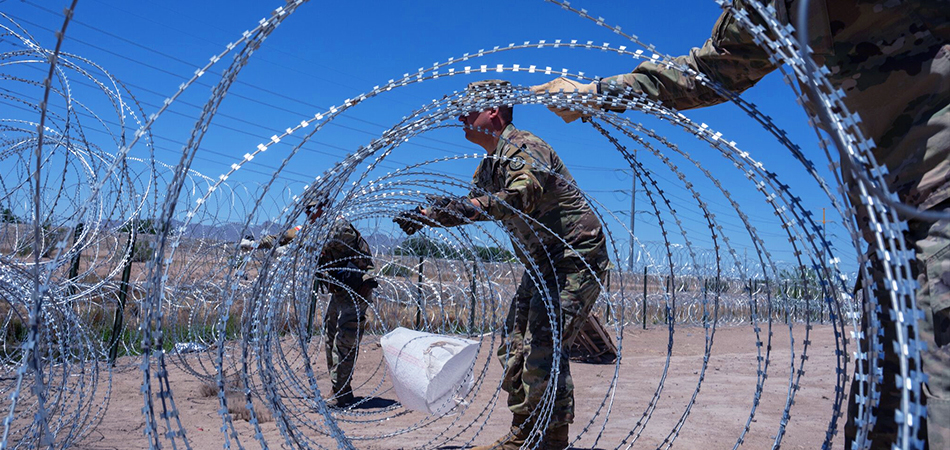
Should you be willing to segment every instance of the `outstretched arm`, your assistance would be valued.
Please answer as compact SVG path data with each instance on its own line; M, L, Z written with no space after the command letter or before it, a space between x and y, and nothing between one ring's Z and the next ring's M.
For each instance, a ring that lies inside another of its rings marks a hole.
M692 109L722 103L728 100L692 75L684 74L681 68L704 75L732 92L743 92L776 68L769 60L769 53L755 43L752 36L738 22L731 11L724 11L713 28L711 36L702 47L694 48L687 54L673 59L674 67L648 62L642 63L630 73L608 77L599 82L584 84L561 78L531 88L536 92L563 92L598 93L629 99L644 93L650 100L662 102L665 106L680 110ZM579 112L551 109L569 122L581 116ZM735 0L732 7L747 11L746 0ZM624 107L612 108L607 109L622 111Z

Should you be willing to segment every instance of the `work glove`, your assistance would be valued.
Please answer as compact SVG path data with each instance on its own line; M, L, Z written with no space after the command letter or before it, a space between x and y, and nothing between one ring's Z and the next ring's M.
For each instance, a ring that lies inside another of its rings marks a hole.
M251 250L256 247L255 246L256 242L253 240L245 238L243 238L240 242L239 246L240 250Z
M426 218L431 222L436 222L441 225L448 227L455 226L466 223L467 221L476 219L481 210L475 206L469 198L465 197L457 197L429 196L430 204L428 210L430 213Z
M415 209L403 212L397 215L393 220L407 235L412 235L432 221L429 221L425 216L421 207L416 207Z
M459 216L466 219L474 219L478 215L480 211L472 202L468 197L461 197L459 198L449 199L444 206L440 206L447 212Z
M567 93L588 94L597 94L597 82L593 82L586 84L563 77L560 77L540 85L533 86L529 89L536 94L547 93L555 94L561 92ZM548 109L555 113L567 123L573 122L579 118L589 117L589 115L585 114L580 111L563 108L558 108L549 106ZM595 102L588 102L588 106L596 106Z

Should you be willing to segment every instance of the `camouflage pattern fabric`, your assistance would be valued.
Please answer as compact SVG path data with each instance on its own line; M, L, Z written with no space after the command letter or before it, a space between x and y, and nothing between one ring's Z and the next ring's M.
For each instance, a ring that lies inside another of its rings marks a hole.
M328 241L325 243L318 260L319 273L332 274L337 270L356 270L362 272L362 284L358 287L346 286L340 283L341 276L330 275L328 286L331 298L324 321L324 327L327 363L333 388L333 393L338 396L353 393L350 384L361 341L366 325L366 311L372 298L372 290L377 284L372 274L374 267L369 246L355 227L349 222L343 219L337 219L330 231Z
M428 217L444 226L455 226L469 221L498 220L511 232L513 241L521 242L529 255L522 254L518 245L513 246L522 263L529 265L531 260L540 266L547 266L547 272L563 258L580 258L586 260L602 260L599 255L606 254L605 237L600 222L576 186L573 178L559 157L549 145L532 133L520 130L510 124L503 130L493 157L484 158L473 176L474 189L467 195L480 205L483 211L473 217L465 217L463 205L454 201L442 207L428 209L426 213Z
M352 393L351 383L362 337L366 326L366 313L369 303L372 299L372 288L366 284L354 293L339 291L332 294L324 320L325 325L324 330L325 336L326 358L334 396L345 396Z
M331 228L318 260L317 284L323 284L328 287L331 297L324 320L324 328L327 364L335 395L345 395L352 392L350 383L366 321L366 313L369 303L372 299L372 290L378 285L373 274L374 266L369 245L354 226L347 220L338 218ZM301 228L299 226L290 229L281 236L266 236L259 241L259 248L269 248L276 244L285 245L294 239ZM340 276L334 274L340 270L361 272L362 283L355 287L345 285L339 281Z
M923 371L928 375L928 382L922 386L929 418L925 424L931 449L950 448L950 374L950 221L935 222L909 222L911 239L915 240L915 247L919 268L918 281L921 287L918 291L917 305L924 313L927 319L919 322L918 335L930 348L922 354ZM950 202L944 202L937 207L946 212L950 206Z
M945 0L875 1L840 0L836 1L812 0L807 11L811 46L815 51L816 62L829 68L831 82L846 93L845 103L862 118L861 129L876 145L873 153L878 163L888 168L888 184L903 202L927 209L939 209L950 196L950 2ZM946 296L933 294L945 286L932 281L950 278L950 264L931 262L921 276L927 278L918 292L918 305L926 312L920 335L929 348L921 354L929 381L923 388L927 393L929 448L950 448L950 384L945 381L950 373L945 336L948 328ZM711 37L705 44L674 60L706 75L736 93L746 90L774 69L765 51L758 47L728 11L723 13L713 28ZM630 97L641 92L671 108L683 110L721 103L728 100L678 71L645 61L631 73L605 78L598 86L601 93ZM780 21L796 23L797 2L793 0L771 0ZM893 413L881 414L871 438L885 446L893 426ZM855 215L867 239L871 237L863 211ZM923 258L940 253L918 247L918 256ZM885 344L885 359L897 361L890 345ZM747 10L748 0L734 0L733 7ZM885 366L885 386L895 377L890 368ZM929 249L933 246L914 237L907 238ZM886 392L882 398L882 411L890 407ZM879 315L888 323L888 312ZM913 229L922 223L910 223Z
M364 240L358 230L347 220L338 218L334 223L329 232L327 241L323 243L323 248L317 261L319 281L328 286L331 292L343 291L347 289L339 281L335 273L340 270L347 271L361 271L363 283L370 283L374 288L377 284L373 275L374 265L368 243ZM265 249L289 244L296 236L301 228L297 226L288 230L280 236L272 235L265 236L258 242L258 247Z
M921 439L927 436L930 449L950 448L949 423L939 420L950 417L950 400L940 393L950 392L950 221L933 222L913 220L908 222L908 230L904 236L908 248L915 250L916 260L913 270L920 287L917 292L917 304L924 314L926 319L919 322L918 337L928 345L928 350L922 353L923 371L928 374L928 383L920 387L929 416L923 427ZM883 382L879 387L880 391L869 395L881 397L876 413L878 420L869 436L872 441L871 449L890 449L897 436L897 425L893 413L900 408L901 394L896 377L900 372L900 360L888 343L896 338L894 319L890 301L880 301L881 329L870 329L865 317L861 327L867 333L878 333L884 341ZM851 443L857 431L855 420L857 410L856 397L860 380L852 383L847 422L845 426L846 448L851 448ZM883 271L877 251L869 255L871 277L883 278ZM874 294L880 299L888 299L889 291L877 287ZM948 210L950 200L937 206L934 210ZM857 361L862 365L866 374L868 370L867 361ZM862 351L867 352L867 340L862 343ZM866 396L868 387L865 381L864 388Z
M370 284L374 288L377 284L373 275L374 266L369 245L362 237L358 230L349 222L341 218L336 221L330 231L329 238L325 243L318 260L319 273L330 274L329 289L331 293L342 291L348 289L339 282L339 276L333 274L339 270L348 271L357 271L362 272L362 284Z
M532 133L520 130L509 124L503 131L492 157L484 158L473 176L475 187L466 198L443 202L427 209L426 216L444 226L455 226L472 221L499 220L511 234L516 254L526 267L536 265L543 278L544 286L537 286L528 275L524 275L510 307L504 341L497 354L505 368L504 388L509 394L509 406L514 414L538 414L541 397L550 381L555 352L561 352L555 404L550 427L572 423L574 414L573 387L569 365L570 345L601 291L597 280L603 280L610 263L604 234L600 222L576 186L570 173L550 146ZM557 325L561 331L561 347L554 349L552 323L548 315L548 307L553 308ZM481 211L471 212L469 199L474 199L481 207Z
M950 196L950 147L946 138L931 143L941 127L946 130L950 88L950 4L947 0L915 1L833 1L814 0L810 2L808 23L817 62L828 67L830 81L846 93L845 104L861 115L863 132L877 144L874 155L878 162L888 168L892 188L909 204L930 208ZM746 90L776 68L768 61L768 53L759 47L728 11L719 17L705 45L673 60L708 76L736 93ZM644 61L633 72L603 79L599 86L602 93L619 96L642 93L668 107L683 110L718 104L729 100L677 70ZM781 20L794 19L797 1L770 1ZM734 8L747 9L747 0L735 0Z
M548 307L552 307L560 327L559 368L554 405L549 428L574 422L574 389L569 362L570 348L588 315L600 291L600 283L605 281L606 269L599 270L595 277L589 270L580 270L568 264L557 271L557 276L545 279L546 286L537 286L528 274L524 274L510 306L502 339L497 355L505 371L502 387L508 394L508 405L513 414L526 416L535 413L531 420L537 420L543 394L549 385L556 352L552 345L554 337L551 320L548 314ZM550 298L557 293L557 302ZM601 266L607 266L606 261Z

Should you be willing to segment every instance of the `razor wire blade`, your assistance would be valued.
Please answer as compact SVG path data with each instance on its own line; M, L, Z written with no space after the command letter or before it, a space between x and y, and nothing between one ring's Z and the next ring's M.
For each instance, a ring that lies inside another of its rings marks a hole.
M641 257L634 272L620 271L602 290L595 307L615 334L620 357L594 415L576 418L583 430L572 441L629 448L640 440L662 402L677 329L689 326L704 330L705 346L699 379L662 445L669 448L683 431L702 388L719 325L750 325L757 350L755 382L745 423L734 442L739 448L752 428L775 357L771 354L775 327L785 326L792 341L796 324L804 324L803 345L787 362L788 386L773 444L780 446L806 369L813 322L829 320L836 343L836 377L828 391L834 398L823 445L830 445L839 426L849 369L847 327L857 328L862 309L836 262L834 250L803 203L780 178L712 128L637 95L620 98L565 93L535 94L522 87L468 101L457 91L420 107L287 198L278 177L304 145L344 112L405 86L453 77L466 80L514 72L595 80L581 72L530 65L478 64L480 58L535 49L591 49L663 64L710 84L714 82L673 64L668 56L566 2L553 2L619 34L641 50L578 41L528 42L474 52L402 75L277 132L233 162L229 172L210 178L189 168L224 96L262 41L304 2L297 1L279 9L216 56L149 116L107 71L82 57L42 48L11 20L2 27L5 35L18 39L22 49L0 55L0 62L49 66L53 76L41 82L10 70L3 99L24 108L23 114L0 120L2 128L0 203L5 210L0 243L0 291L3 297L3 393L10 401L4 424L3 447L71 446L87 436L105 415L115 371L109 357L140 366L145 433L150 447L190 445L169 373L174 368L216 387L224 446L282 445L298 448L350 447L410 434L422 449L488 438L486 427L500 399L501 384L486 377L492 357L471 368L476 388L459 400L452 417L415 416L405 425L368 431L363 427L414 414L396 405L370 410L333 410L323 401L322 339L305 326L308 305L321 317L328 303L303 282L319 273L315 256L324 247L333 217L341 216L362 225L364 235L384 235L390 218L402 210L425 203L428 195L457 195L471 188L471 181L439 169L449 163L490 157L479 153L418 161L382 175L380 168L407 141L454 125L461 114L501 105L535 104L585 112L609 148L625 156L647 201L663 241L640 241L618 216L590 194L585 197L606 224L614 264L626 268L625 244ZM375 244L374 255L381 282L367 324L367 336L380 335L402 324L437 333L480 336L480 355L493 355L516 280L527 271L540 280L539 260L523 266L510 257L479 258L480 249L506 249L508 234L492 225L474 224L458 229L434 229L424 233L425 249ZM625 348L624 333L642 322L666 325L668 336L662 375L638 421L616 442L605 441ZM776 217L797 258L792 264L776 260L770 244L717 174L668 138L624 116L602 111L603 104L644 112L708 143L746 179ZM209 97L177 164L161 163L153 154L151 127L191 84L227 59L233 58ZM279 234L304 220L304 204L321 195L335 200L322 220L306 225L287 252L240 250L236 241L246 234ZM686 168L700 172L726 201L754 250L753 263L742 257L702 191L694 187ZM788 31L773 20L768 29L749 27L751 32L772 46L797 78L821 79ZM300 138L267 183L250 187L229 179L261 153L292 136ZM799 147L764 114L739 96L728 96L796 157L845 218L847 211ZM77 79L94 84L117 111L86 111L68 86ZM353 375L367 399L393 397L381 358L371 376ZM688 201L673 198L655 171L672 176L688 194ZM857 151L868 151L852 121L837 119ZM702 211L704 230L697 232L684 225L686 207ZM40 103L14 93L46 87L54 99ZM880 383L874 373L878 356L856 351L856 359L871 362L870 372L856 375ZM901 284L907 258L898 258L886 282ZM551 389L544 394L537 415L547 421L555 396ZM882 238L893 240L894 216L881 214ZM910 403L901 411L910 427L919 420L919 404ZM861 416L864 436L874 419L870 394ZM281 210L279 222L261 225L264 206ZM87 136L94 128L110 136L112 149ZM277 437L261 430L264 415L277 424ZM900 343L918 349L913 332L903 329ZM913 307L899 301L896 308L910 318L917 314ZM876 325L874 292L863 292ZM246 411L248 428L235 422L235 411ZM697 235L713 244L708 248L691 244ZM873 348L888 344L868 335ZM870 189L863 201L873 203L876 194ZM849 228L855 246L861 237Z

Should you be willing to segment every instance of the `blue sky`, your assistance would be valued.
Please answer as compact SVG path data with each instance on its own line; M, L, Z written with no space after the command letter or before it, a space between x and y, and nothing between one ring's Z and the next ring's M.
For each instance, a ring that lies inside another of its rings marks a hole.
M475 2L418 1L414 2L308 2L282 24L253 56L229 92L191 168L214 179L270 136L392 79L462 54L525 41L579 40L635 47L619 36L553 4L539 0ZM94 60L124 82L149 115L193 73L283 1L185 1L135 2L112 0L80 0L62 50ZM507 73L446 77L395 90L358 105L315 136L277 177L282 194L269 197L259 219L278 218L281 205L314 177L427 102L463 88L470 81L501 76L519 85L536 85L552 78L543 74ZM556 149L582 187L623 221L629 220L631 179L628 166L600 135L583 123L565 124L541 106L527 105L516 109L515 124L542 137ZM571 5L586 9L667 54L680 55L707 39L720 10L713 0L692 0L683 2L577 1ZM691 120L711 126L778 175L818 218L830 203L796 160L754 121L732 105L723 105L685 113ZM642 114L629 112L625 116L655 130L698 159L721 180L761 232L776 260L792 260L791 250L761 195L726 159L692 135ZM589 75L608 76L632 70L638 62L609 52L561 48L511 51L470 63L564 68ZM827 164L800 106L777 72L743 95L776 121L827 176ZM154 126L156 158L173 165L223 67L220 63L196 85L191 87ZM463 138L460 129L435 130L398 148L384 165L384 171L453 154L482 152ZM54 46L66 0L5 0L0 7L45 46ZM642 161L653 170L697 247L708 247L710 235L682 183L653 157ZM748 243L748 236L729 203L681 159L673 158L697 186L740 253ZM299 138L273 146L230 179L232 183L266 183ZM853 270L855 259L846 233L829 209L827 229L839 250L844 270ZM638 214L637 234L644 241L660 240L659 229L648 214ZM439 165L439 169L465 179L473 172L476 164L472 159ZM220 206L208 216L235 221L242 218ZM87 100L92 109L106 106L100 96ZM6 116L28 113L3 106ZM76 80L76 96L88 89ZM12 50L10 42L0 42L0 51ZM640 192L638 210L648 204ZM131 153L146 156L141 145Z

